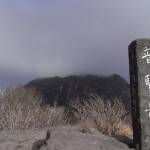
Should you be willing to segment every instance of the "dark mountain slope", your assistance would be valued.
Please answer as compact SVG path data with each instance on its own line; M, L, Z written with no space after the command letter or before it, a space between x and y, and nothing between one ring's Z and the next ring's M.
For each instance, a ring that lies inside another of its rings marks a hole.
M77 76L68 76L63 78L57 77L47 78L37 79L30 82L25 86L30 87L34 87L42 93L47 103L53 105L56 101L58 106L62 106L62 105L66 106L69 102L72 99L78 97L87 99L88 95L95 94L99 96L102 96L107 99L112 99L115 97L121 97L125 104L127 109L130 109L130 100L129 89L129 85L123 78L118 75L114 74L114 75L107 77L103 77L91 75Z

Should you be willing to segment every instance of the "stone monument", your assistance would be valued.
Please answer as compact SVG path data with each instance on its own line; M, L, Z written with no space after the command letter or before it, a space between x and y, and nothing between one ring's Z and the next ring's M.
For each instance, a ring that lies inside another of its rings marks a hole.
M150 150L150 39L138 39L134 41L129 45L129 58L130 78L130 83L131 95L132 115L133 135L134 144L136 149L137 150Z

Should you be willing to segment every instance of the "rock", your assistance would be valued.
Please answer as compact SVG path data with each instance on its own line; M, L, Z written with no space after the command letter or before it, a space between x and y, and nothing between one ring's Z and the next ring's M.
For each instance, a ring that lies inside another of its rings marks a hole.
M83 132L81 131L85 131L80 128L74 127L53 127L48 130L45 140L45 142L42 147L38 149L34 149L34 148L36 145L36 143L35 142L31 150L99 150L97 149L104 150L129 150L129 147L125 144L120 142L114 138L113 137L109 137L100 133L98 135L97 131L96 133L89 133Z
M100 131L92 127L88 128L83 128L79 129L80 132L92 134L100 134Z
M116 138L107 136L103 134L97 130L93 128L85 128L74 126L60 126L56 127L51 127L42 129L28 130L20 130L0 131L0 150L132 150L134 149L129 149L129 147L125 144L119 141Z
M117 139L119 141L126 144L126 146L127 144L129 148L133 148L134 146L133 142L133 138L132 137L128 137L123 135L114 135L113 137Z
M45 138L45 134L48 129L49 128L44 128L44 129L28 130L14 130L0 131L0 150L31 150L33 143L38 140L43 139Z

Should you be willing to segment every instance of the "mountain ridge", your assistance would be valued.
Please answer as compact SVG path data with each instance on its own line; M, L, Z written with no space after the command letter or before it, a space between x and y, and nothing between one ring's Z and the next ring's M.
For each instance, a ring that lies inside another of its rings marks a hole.
M53 106L55 102L59 106L65 106L73 99L77 98L82 99L86 99L91 95L96 95L104 98L105 99L113 99L117 97L120 97L125 104L127 109L131 110L130 101L130 89L129 85L127 81L117 74L116 74L111 75L106 77L104 76L90 75L83 75L77 76L75 75L63 77L57 77L42 78L36 79L31 81L24 86L29 87L33 87L40 91L47 103Z

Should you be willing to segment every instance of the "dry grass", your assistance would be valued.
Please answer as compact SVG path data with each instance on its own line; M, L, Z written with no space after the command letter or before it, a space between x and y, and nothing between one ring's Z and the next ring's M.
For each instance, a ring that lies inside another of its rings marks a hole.
M32 129L46 127L50 126L65 125L77 125L88 128L92 127L97 129L101 132L108 135L119 134L123 135L127 135L132 133L131 124L131 118L125 110L124 105L119 98L114 99L114 102L111 104L109 100L104 102L104 99L94 95L94 98L90 98L82 103L77 99L73 100L70 104L72 112L70 116L70 110L68 114L64 107L56 107L58 106L51 107L47 105L42 105L43 99L41 95L32 89L26 89L22 86L18 86L16 87L10 87L5 90L3 94L0 94L0 130L26 129Z
M89 97L88 102L87 100L82 103L77 99L73 100L71 104L70 104L74 111L72 112L72 116L77 124L79 124L84 127L91 128L89 127L93 127L97 129L101 132L108 135L120 134L121 135L129 135L132 133L131 122L131 117L128 112L125 111L124 105L119 98L113 99L115 100L111 103L108 99L107 101L100 97L96 96L92 96L92 98Z
M49 126L53 126L61 124L61 126L64 122L64 110L66 110L62 107L56 107L58 106L53 107L47 106L42 106L41 108L41 104L43 100L41 96L32 89L26 89L22 86L18 86L16 87L10 87L5 90L3 94L0 95L0 130L4 130L21 129L32 129L45 127Z

